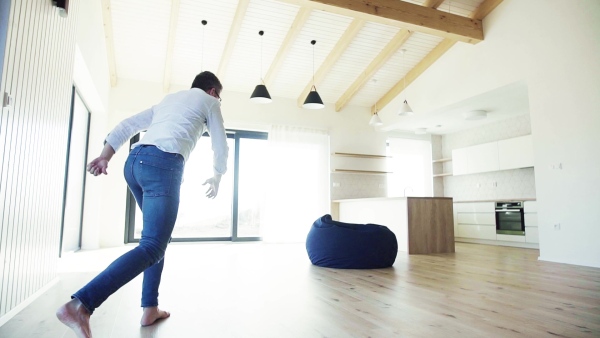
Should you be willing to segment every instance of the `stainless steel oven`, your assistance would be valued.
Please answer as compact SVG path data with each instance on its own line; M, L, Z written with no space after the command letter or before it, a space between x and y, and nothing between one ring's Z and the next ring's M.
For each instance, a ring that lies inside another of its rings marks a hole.
M524 214L523 201L512 201L510 202L496 202L495 212L496 224L496 234L515 235L525 235Z

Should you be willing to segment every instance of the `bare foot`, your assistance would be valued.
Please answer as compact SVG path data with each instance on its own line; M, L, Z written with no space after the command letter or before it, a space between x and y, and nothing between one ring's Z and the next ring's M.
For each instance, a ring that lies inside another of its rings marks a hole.
M76 297L59 308L56 313L57 318L64 324L73 330L78 338L91 338L92 336L89 322L90 314Z
M140 321L141 326L148 326L154 324L157 320L162 319L168 318L171 314L167 311L161 310L157 307L145 307L147 308L143 308L143 313L142 317Z

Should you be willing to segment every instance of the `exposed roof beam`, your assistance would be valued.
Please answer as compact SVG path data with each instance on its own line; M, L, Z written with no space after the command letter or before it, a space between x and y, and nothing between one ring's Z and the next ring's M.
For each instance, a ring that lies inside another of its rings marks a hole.
M406 88L405 85L408 86L455 44L457 41L446 39L441 42L424 58L412 69L406 74L404 78L397 82L397 84L388 91L375 105L371 107L371 112L374 113L378 107L379 111L388 104Z
M446 39L441 42L418 64L410 71L391 89L371 107L371 113L375 113L377 109L383 109L388 104L405 89L404 81L406 77L406 87L417 78L430 66L455 44L456 41ZM482 21L496 6L500 4L503 0L485 0L471 15L471 17ZM425 3L430 5L437 0L431 0Z
M360 31L364 26L366 22L361 19L354 19L338 42L314 75L314 81L315 86L320 84L328 73L333 67ZM304 102L304 101L312 87L313 81L309 81L300 95L297 100L299 108Z
M504 0L485 0L485 1L481 3L471 16L471 17L475 19L482 20L493 10Z
M229 33L228 37L217 73L218 78L223 78L225 74L227 66L229 65L232 53L239 34L244 17L249 4L250 0L239 0L235 15Z
M297 14L294 21L291 26L279 50L264 79L264 83L268 86L271 83L281 67L287 55L291 49L294 42L301 31L302 28L307 21L310 16L312 9L306 7L302 7Z
M411 36L412 32L403 29L397 33L378 55L366 68L350 86L337 102L335 109L339 112L366 83L395 53L406 41Z
M483 40L483 32L481 20L469 18L402 1L394 0L357 0L353 1L343 0L310 0L310 2L316 2L336 7L347 10L369 15L371 22L373 17L380 17L390 19L402 23L403 28L451 39L471 43L477 43Z
M433 8L435 9L439 7L445 0L426 0L423 4L422 6L425 7Z
M168 37L166 55L163 79L163 89L165 93L169 91L172 75L172 65L173 53L175 41L175 37L178 15L179 17L180 0L171 0L171 6L170 21Z
M110 0L102 0L102 9L104 30L108 63L109 73L111 86L113 87L117 85L116 61L115 62L114 45L112 23L112 17L111 13Z

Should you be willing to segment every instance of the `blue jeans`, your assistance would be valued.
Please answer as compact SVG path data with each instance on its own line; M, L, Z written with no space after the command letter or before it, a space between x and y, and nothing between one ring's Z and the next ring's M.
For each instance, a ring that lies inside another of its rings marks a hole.
M124 175L130 190L133 194L143 214L143 226L142 235L139 245L118 258L84 287L71 296L78 299L91 314L98 307L111 295L142 272L144 272L142 295L142 307L158 306L158 289L164 264L164 256L176 221L179 205L180 188L184 165L184 159L180 154L166 153L153 146L142 145L132 149L125 164Z

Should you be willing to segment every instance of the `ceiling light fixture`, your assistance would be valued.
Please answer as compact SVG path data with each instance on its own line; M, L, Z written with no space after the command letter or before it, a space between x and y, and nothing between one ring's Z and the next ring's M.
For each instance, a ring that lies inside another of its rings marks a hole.
M378 116L378 112L376 104L375 105L375 112L371 118L369 124L371 126L379 126L383 125L383 123L380 117Z
M271 103L272 101L271 97L264 83L262 76L262 36L264 35L264 31L260 30L259 33L261 41L260 54L260 77L261 83L256 86L250 98L252 102L264 104L265 103Z
M316 89L316 87L314 83L314 45L316 44L316 40L312 40L311 43L313 47L313 84L310 91L305 100L303 106L303 108L310 109L320 109L324 108L324 104Z
M463 113L463 116L465 120L478 120L483 119L487 117L487 112L484 110L472 110L474 111L470 111Z
M406 98L406 93L405 93L406 89L406 76L408 72L404 75L403 81L404 81L403 91L405 96L405 99L401 106L400 110L397 114L401 116L413 115L413 111L411 107L409 105ZM406 49L402 49L401 52L402 52L403 60L403 65L406 66L405 59L405 57Z

